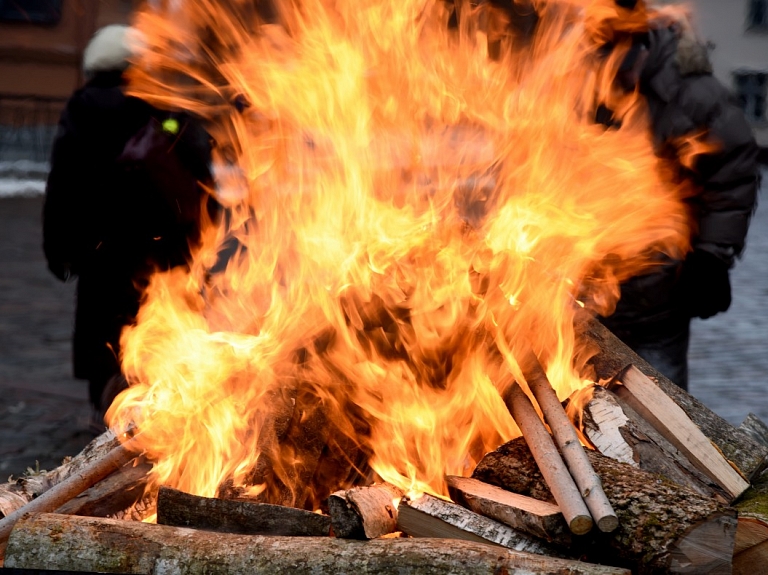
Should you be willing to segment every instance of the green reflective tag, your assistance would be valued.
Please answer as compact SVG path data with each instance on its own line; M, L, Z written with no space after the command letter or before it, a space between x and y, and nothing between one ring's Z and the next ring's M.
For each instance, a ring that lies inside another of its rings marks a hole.
M174 118L166 118L162 123L162 128L164 132L174 135L178 133L179 129L179 125L178 121Z

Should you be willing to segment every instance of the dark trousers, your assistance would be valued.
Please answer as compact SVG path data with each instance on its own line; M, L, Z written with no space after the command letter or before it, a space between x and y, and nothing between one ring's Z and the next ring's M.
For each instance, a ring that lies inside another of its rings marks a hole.
M684 390L688 391L688 365L687 358L690 336L690 318L673 315L667 318L649 323L638 324L634 325L622 324L609 317L601 320L616 336L665 376L678 386Z

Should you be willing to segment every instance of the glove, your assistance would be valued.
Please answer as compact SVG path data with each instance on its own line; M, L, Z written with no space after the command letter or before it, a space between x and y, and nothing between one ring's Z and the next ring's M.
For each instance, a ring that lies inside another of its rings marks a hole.
M716 256L704 250L696 250L688 254L683 264L678 284L680 305L690 317L697 317L705 319L727 310L731 303L731 290L728 265Z

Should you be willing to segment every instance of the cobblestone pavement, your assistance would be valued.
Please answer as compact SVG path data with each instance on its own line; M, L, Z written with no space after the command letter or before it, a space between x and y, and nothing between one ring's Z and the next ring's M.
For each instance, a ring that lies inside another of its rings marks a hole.
M0 199L0 389L0 482L12 474L21 474L27 467L54 468L65 456L77 454L91 439L88 427L90 414L85 383L71 378L70 338L73 318L74 284L62 284L47 271L41 248L41 216L42 197ZM750 411L768 423L768 348L768 277L768 206L760 206L751 227L746 255L733 272L734 304L728 313L694 324L691 347L691 392L716 412L737 426Z

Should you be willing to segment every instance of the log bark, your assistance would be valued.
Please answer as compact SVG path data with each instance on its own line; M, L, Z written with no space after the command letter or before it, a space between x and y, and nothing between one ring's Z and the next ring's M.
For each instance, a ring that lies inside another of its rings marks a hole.
M663 573L730 573L736 526L736 511L660 477L613 460L591 450L588 455L593 466L601 478L607 495L617 513L621 525L613 534L592 533L580 538L573 537L572 549L584 553L586 560L630 567L638 574ZM550 502L554 501L524 441L518 438L487 454L476 467L473 477L519 494L531 496Z
M29 503L0 520L0 556L2 556L10 533L14 525L24 514L53 511L137 457L135 439L130 439L123 444L117 446L100 458L92 462L66 478Z
M296 508L258 503L202 497L166 487L160 487L157 504L157 523L163 525L194 528L227 533L294 536L329 536L331 524L330 517Z
M413 537L449 538L482 543L491 543L519 551L555 557L565 557L562 551L537 539L499 522L464 508L454 503L425 494L416 499L403 498L399 507L398 529Z
M748 415L738 428L738 429L746 434L760 444L768 447L768 426L753 413L749 413Z
M677 386L647 362L640 357L593 317L585 315L577 324L576 329L583 343L587 344L595 355L588 361L585 367L584 377L593 377L595 381L610 381L629 365L634 365L643 373L657 382L660 388L673 400L717 447L730 462L750 481L755 480L768 465L768 447L762 445L720 417L695 398Z
M627 570L529 554L478 543L436 539L379 539L365 542L330 538L294 538L224 534L142 523L33 513L18 523L10 539L6 567L33 569L71 569L139 574L162 573L169 575L200 573L243 575L286 573L297 575L358 575L395 573L418 575L441 573L460 573L470 575L526 574L583 575L630 575Z
M560 452L598 528L604 532L613 532L618 526L618 519L605 494L599 477L591 466L572 423L566 414L543 368L532 350L528 349L521 358L520 364L528 385L537 401L554 437Z
M370 486L349 489L335 492L329 497L328 504L334 535L340 538L365 539L373 539L396 531L398 514L397 505L404 494L402 490L392 485L384 483Z
M730 495L730 501L737 499L749 488L749 482L724 458L722 454L674 401L666 395L658 385L634 366L630 366L615 378L610 389L642 416L666 439L674 445L703 473L715 482Z
M26 475L8 482L0 486L0 518L9 515L63 480L100 459L119 445L119 441L111 431L107 431L93 440L76 456L65 459L59 467L49 471L32 475Z
M513 383L506 391L503 400L521 430L539 469L560 509L569 528L574 534L584 534L590 531L593 525L592 518L587 507L553 441L534 409L530 400L517 383Z
M557 505L514 493L472 478L449 476L446 479L451 497L455 502L475 512L503 523L517 530L547 541L557 540L563 542L570 542L570 532Z
M75 497L57 509L56 513L62 514L98 517L108 517L124 511L133 506L144 497L147 483L147 475L152 468L150 463L142 463L135 466L124 466L104 479Z
M606 456L651 473L657 473L706 497L714 497L723 503L728 503L731 498L722 488L692 465L688 458L660 434L641 416L625 402L609 390L596 384L590 390L592 397L582 410L582 429L585 436L599 452Z

